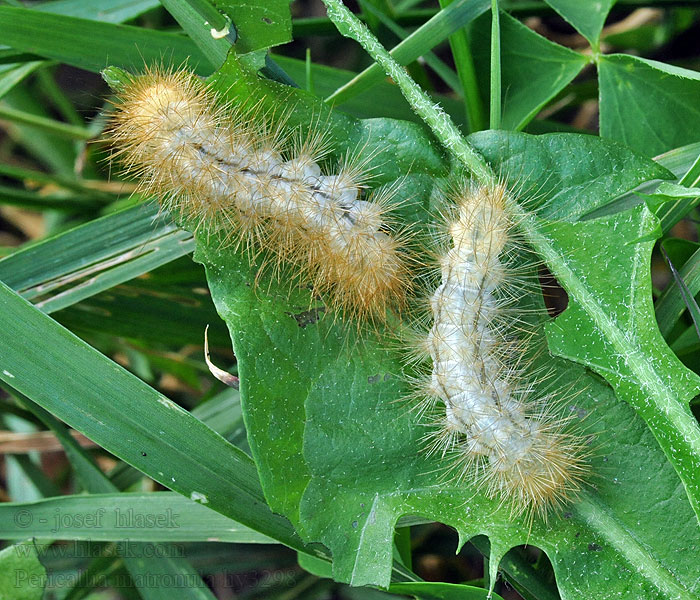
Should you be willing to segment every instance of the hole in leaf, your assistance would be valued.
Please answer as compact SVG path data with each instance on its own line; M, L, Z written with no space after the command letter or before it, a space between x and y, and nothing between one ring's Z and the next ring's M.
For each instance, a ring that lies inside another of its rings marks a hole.
M543 264L539 270L539 278L545 305L550 316L555 317L564 312L568 305L568 295L564 289L548 269Z

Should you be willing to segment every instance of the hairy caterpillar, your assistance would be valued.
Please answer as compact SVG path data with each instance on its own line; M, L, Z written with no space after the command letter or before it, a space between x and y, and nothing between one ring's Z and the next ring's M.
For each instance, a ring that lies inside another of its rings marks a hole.
M275 127L254 111L235 110L224 104L193 75L185 71L165 71L156 69L131 79L122 89L110 132L126 169L139 177L142 191L157 196L162 205L205 234L220 234L224 245L244 245L256 253L263 249L273 253L277 274L283 261L295 265L301 280L311 283L314 293L328 294L332 303L351 317L383 320L389 307L400 306L406 286L401 235L388 234L387 218L389 194L375 194L371 201L361 199L363 168L347 158L338 168L336 174L324 174L319 164L328 149L322 134L310 134L305 140L290 143L281 126Z
M507 189L502 185L465 189L460 193L455 212L448 225L451 247L440 259L442 281L430 300L434 322L424 345L432 360L432 372L424 386L429 406L444 405L438 420L439 426L432 435L432 450L454 456L462 476L476 472L476 481L491 496L510 504L513 514L546 515L548 509L564 503L578 488L586 469L584 440L567 430L567 420L554 416L545 405L548 398L535 399L534 382L526 376L520 362L528 341L513 333L518 319L503 309L514 300L503 292L509 277L508 250L511 245L512 224L507 211Z

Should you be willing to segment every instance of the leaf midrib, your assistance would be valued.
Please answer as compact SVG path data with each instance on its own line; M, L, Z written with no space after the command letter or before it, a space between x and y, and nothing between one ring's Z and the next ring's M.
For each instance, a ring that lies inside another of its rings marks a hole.
M611 546L625 556L630 564L638 567L643 576L652 583L667 596L680 599L694 600L695 596L678 583L671 572L656 560L651 560L647 551L621 523L607 512L598 500L583 492L575 510L592 529L600 534L607 542Z
M645 395L651 396L654 402L656 415L678 431L694 467L686 475L683 463L676 456L670 455L663 443L661 445L682 480L696 515L700 520L700 500L698 496L700 486L693 476L693 471L700 473L700 432L694 419L682 409L674 391L667 387L652 364L645 359L640 347L632 343L612 319L608 316L592 291L572 270L548 237L543 233L536 218L515 204L514 210L516 217L533 248L543 257L557 279L591 319L602 337L612 345L617 355L625 358L625 363L631 373L646 391ZM650 213L641 221L640 234L642 234ZM635 409L639 411L640 407L636 402ZM617 373L618 376L625 378L623 373ZM653 431L658 440L657 432L654 427Z

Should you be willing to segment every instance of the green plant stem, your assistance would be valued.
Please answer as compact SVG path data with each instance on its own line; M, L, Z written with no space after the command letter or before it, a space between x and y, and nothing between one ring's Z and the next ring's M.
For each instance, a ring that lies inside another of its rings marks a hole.
M358 41L369 54L397 84L416 113L431 127L439 141L465 165L482 184L489 185L496 185L497 177L485 161L463 137L449 116L429 98L363 24L338 0L323 0L327 8L328 15L342 34Z
M491 26L490 70L490 129L499 129L501 124L501 67L500 44L500 24L498 0L491 0L491 11L492 15Z
M40 194L23 189L0 185L0 205L14 205L36 210L45 210L50 209L67 211L86 210L94 210L105 204L104 199L97 198L86 195L56 196L41 196Z
M314 94L313 75L312 69L311 52L310 48L306 47L305 68L305 77L306 83L305 88L309 93Z
M449 37L449 41L461 87L465 106L466 119L470 133L484 129L486 125L483 106L479 91L474 64L466 28L463 28ZM455 0L440 0L440 6L444 9Z
M5 164L0 164L0 174L15 179L23 181L28 180L34 182L56 185L72 191L84 193L87 192L94 194L98 193L86 187L77 179L55 174L51 174L31 169ZM99 195L106 195L101 193Z
M0 105L0 119L5 119L15 122L36 127L57 135L71 139L88 140L93 137L93 133L85 128L67 124L43 117L15 109L5 105Z

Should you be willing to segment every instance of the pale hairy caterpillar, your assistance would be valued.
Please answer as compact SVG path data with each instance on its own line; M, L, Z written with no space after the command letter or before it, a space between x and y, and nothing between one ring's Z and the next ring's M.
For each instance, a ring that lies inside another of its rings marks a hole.
M437 427L431 436L431 451L454 457L460 476L472 476L488 495L510 505L513 514L546 515L550 508L560 506L576 492L586 471L584 438L570 430L568 420L555 416L547 405L556 398L538 398L533 380L520 360L529 343L517 316L506 309L515 299L504 291L513 273L509 267L509 250L512 246L512 223L507 210L507 188L499 184L494 186L463 187L456 200L457 206L447 223L451 246L440 260L441 282L431 299L433 323L424 345L432 360L432 371L423 385L428 404L438 411Z
M247 247L253 256L263 250L272 255L277 274L282 264L293 264L301 281L311 285L313 293L327 295L331 304L349 317L383 321L389 308L401 305L406 286L401 234L389 234L388 222L389 194L376 194L370 201L360 198L366 173L349 158L339 164L333 174L324 174L319 163L327 152L324 136L317 131L294 143L283 131L283 126L273 126L259 111L243 110L224 103L190 72L156 69L132 78L123 88L112 119L111 137L127 171L138 175L142 192L157 196L162 205L198 231L219 236L223 244Z

